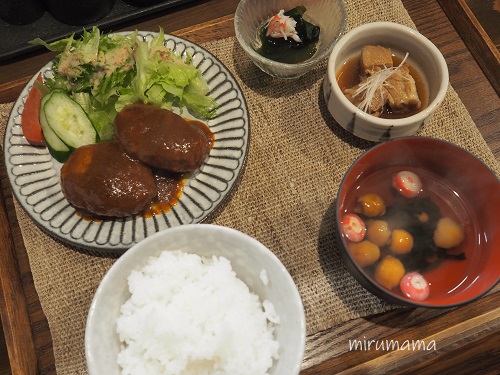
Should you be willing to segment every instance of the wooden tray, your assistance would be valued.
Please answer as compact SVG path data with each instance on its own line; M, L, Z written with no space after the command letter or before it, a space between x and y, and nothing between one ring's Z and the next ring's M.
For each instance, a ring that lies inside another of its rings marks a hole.
M500 94L500 41L493 42L491 29L500 27L499 21L490 22L483 17L479 18L478 14L474 12L473 8L470 4L475 4L473 0L458 0L454 1L446 0L438 0L442 8L452 23L492 85L499 96ZM477 6L484 7L491 7L492 19L495 13L493 9L493 1L482 1ZM497 1L498 5L500 8L500 1ZM497 18L500 18L499 12Z
M500 337L500 284L491 294L460 308L447 310L411 309L399 309L387 313L349 321L308 337L301 375L311 375L345 373L387 373L396 374L419 373L449 373L453 371L463 374L497 373ZM5 165L0 155L0 306L12 374L56 375L50 329L36 293L27 255L15 214L13 199L5 171ZM450 68L450 82L464 100L473 120L500 161L500 139L497 135L500 100L469 53L435 0L403 0L404 5L420 31L435 43L446 40L442 48ZM201 43L234 35L233 16L238 0L203 0L188 8L128 25L143 30L156 30L159 23L164 26L166 32L186 38L195 43ZM49 57L47 52L22 61L6 66L0 65L0 73L12 74L14 68L21 72L0 86L0 102L10 102L15 100L28 80ZM348 340L366 337L399 341L417 339L438 341L438 351L416 351L348 350Z

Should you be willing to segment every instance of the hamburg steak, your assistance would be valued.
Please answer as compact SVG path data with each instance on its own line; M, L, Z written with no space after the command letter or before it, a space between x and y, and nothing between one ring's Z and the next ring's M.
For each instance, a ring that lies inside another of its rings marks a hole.
M61 184L63 193L71 204L88 212L102 216L112 216L119 217L128 216L138 213L148 206L157 194L157 189L152 171L140 162L132 159L121 150L118 144L114 142L102 142L81 147L75 150L61 169Z
M187 121L180 116L168 110L145 104L138 104L127 105L118 115L115 120L115 137L126 153L151 167L176 172L186 172L195 170L199 168L209 153L212 143L212 134L206 125L195 121Z

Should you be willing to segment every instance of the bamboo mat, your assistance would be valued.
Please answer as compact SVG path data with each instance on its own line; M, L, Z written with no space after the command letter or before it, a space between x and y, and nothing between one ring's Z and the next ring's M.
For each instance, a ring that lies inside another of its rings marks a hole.
M326 60L309 74L294 81L275 80L254 67L233 37L203 45L226 65L240 85L248 104L251 128L250 149L244 174L239 184L223 209L209 222L235 228L256 238L273 251L286 266L297 285L305 306L307 333L313 334L344 321L386 311L396 307L387 304L365 291L349 274L341 261L335 236L335 207L336 193L343 175L355 159L373 144L356 138L342 130L329 115L323 100L321 87L326 67ZM16 203L16 210L28 254L36 288L52 334L57 374L87 374L84 352L84 332L87 313L94 293L104 275L115 260L96 256L72 249L42 232ZM431 121L419 134L448 140L470 151L484 161L499 176L500 167L454 90L450 87L444 102ZM364 23L376 21L392 21L416 28L399 0L347 0L348 22L346 31ZM3 135L12 103L0 105L0 130Z

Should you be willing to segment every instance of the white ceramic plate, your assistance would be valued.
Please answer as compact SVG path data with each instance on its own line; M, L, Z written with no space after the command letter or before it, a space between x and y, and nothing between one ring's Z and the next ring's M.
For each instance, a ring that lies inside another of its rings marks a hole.
M21 121L25 100L38 73L29 82L14 105L5 131L4 148L7 173L15 196L28 215L45 231L64 242L82 248L109 252L122 253L136 243L150 235L164 229L184 224L200 223L216 210L222 203L236 183L245 163L249 139L249 119L246 103L238 84L223 64L206 50L184 39L165 34L165 45L179 55L192 54L194 65L201 70L209 85L210 94L219 104L217 117L206 122L215 137L213 148L201 168L193 174L185 184L178 204L167 212L147 219L140 215L99 221L91 221L82 218L63 196L60 185L60 163L53 159L46 148L31 146L24 138L21 127ZM52 61L39 71L45 78L52 74ZM149 40L158 34L151 32L139 32L139 36Z

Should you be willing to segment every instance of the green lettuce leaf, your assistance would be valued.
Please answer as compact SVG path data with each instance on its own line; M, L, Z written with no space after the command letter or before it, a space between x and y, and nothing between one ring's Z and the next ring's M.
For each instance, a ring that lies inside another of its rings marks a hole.
M142 102L168 109L177 107L182 111L184 107L195 116L201 118L213 118L217 113L217 102L208 96L209 88L201 73L193 64L192 57L188 55L178 56L164 44L164 32L161 27L158 34L149 42L138 37L138 31L125 35L119 34L101 34L97 27L93 27L90 31L84 30L80 38L76 39L74 35L51 43L47 43L38 38L29 43L42 45L52 51L61 52L54 58L53 76L44 82L45 90L50 91L58 89L64 90L82 106L99 134L100 140L112 139L114 118L126 105L138 102Z

